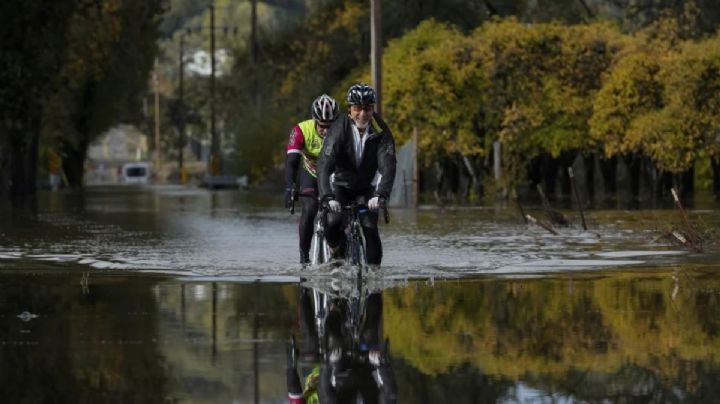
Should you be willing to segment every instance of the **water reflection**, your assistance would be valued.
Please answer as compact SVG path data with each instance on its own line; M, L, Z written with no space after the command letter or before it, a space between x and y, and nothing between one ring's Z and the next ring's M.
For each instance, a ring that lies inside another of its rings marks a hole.
M388 345L382 341L382 321L383 303L382 292L368 292L363 283L352 281L358 288L350 288L350 294L336 288L325 290L307 285L300 287L298 303L299 319L302 331L300 347L296 346L294 337L288 346L287 373L288 398L292 403L301 402L342 403L356 402L356 397L367 403L393 404L397 402L397 387L394 373L387 351ZM301 375L305 382L301 384Z
M472 394L480 394L490 402L520 401L641 402L712 402L720 391L714 381L720 376L718 364L720 343L717 333L720 290L714 273L682 274L675 300L671 296L677 284L671 273L630 274L612 273L598 276L506 280L490 279L467 283L442 283L433 288L411 287L388 292L385 310L387 333L395 343L393 353L402 358L407 367L397 371L403 397L430 403L441 399L441 395L453 391L465 391L463 397L470 401ZM456 377L469 387L446 390L444 380ZM415 379L418 375L429 382L405 385L402 381ZM484 386L482 391L468 386Z
M578 273L529 279L495 278L430 283L422 281L382 291L382 319L379 333L392 341L389 359L396 377L399 402L425 403L452 402L713 402L720 392L720 282L715 267L670 271L647 268L633 272ZM298 284L244 283L195 279L180 279L103 271L84 272L58 263L46 269L4 269L0 274L0 371L3 381L3 402L282 402L287 400L286 343L291 335L298 336L300 372L313 345L301 343L306 329L298 319L298 297L308 290Z

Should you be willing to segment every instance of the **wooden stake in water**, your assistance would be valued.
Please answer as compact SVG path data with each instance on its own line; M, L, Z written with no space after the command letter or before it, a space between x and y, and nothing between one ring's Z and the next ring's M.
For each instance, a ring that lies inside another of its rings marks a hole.
M691 239L690 242L694 244L696 241L700 241L700 238L698 234L692 227L689 222L687 214L678 196L677 192L674 187L670 189L676 206L681 213L681 216L689 235Z
M552 228L546 224L539 220L529 214L526 214L525 217L528 221L534 224L536 224L545 229L551 233L555 235L559 234Z
M516 194L515 196L515 201L523 219L526 225L530 224L529 223L523 208L519 200L519 198Z
M583 228L586 232L588 230L585 219L581 201L580 202L579 194L577 190L575 179L572 167L568 167L568 172L570 180L571 187L575 198L581 218Z
M568 221L561 212L552 208L548 200L543 191L541 184L537 184L536 188L541 198L541 200L549 221L553 224L557 225L564 226L568 225Z

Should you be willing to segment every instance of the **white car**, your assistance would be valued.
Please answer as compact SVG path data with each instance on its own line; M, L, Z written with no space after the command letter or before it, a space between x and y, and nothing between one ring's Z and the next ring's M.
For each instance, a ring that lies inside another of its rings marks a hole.
M146 184L150 182L150 164L146 162L136 162L134 163L127 163L122 166L121 170L120 179L121 183L130 184Z

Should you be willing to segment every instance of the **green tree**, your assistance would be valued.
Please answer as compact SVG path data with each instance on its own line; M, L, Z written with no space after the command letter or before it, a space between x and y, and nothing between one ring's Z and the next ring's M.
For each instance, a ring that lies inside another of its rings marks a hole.
M42 103L45 98L54 93L55 89L51 84L54 80L57 66L61 61L68 43L64 33L72 15L82 4L64 1L29 0L21 2L3 2L0 6L0 46L3 50L0 59L0 196L32 194L35 190L36 174L41 121L43 112Z
M158 35L159 16L162 11L162 1L114 0L101 3L94 3L73 16L68 35L71 43L55 82L58 90L45 104L44 130L48 144L59 150L63 160L63 168L71 187L81 187L88 144L104 131L117 122L137 120L141 104L139 97L147 87L149 74L156 51L155 41Z
M658 75L659 79L664 85L662 109L651 111L639 118L629 130L629 137L640 139L642 149L656 164L660 169L672 172L679 172L691 168L696 160L703 157L717 158L720 148L716 139L720 123L720 37L716 36L701 42L684 42L677 51L669 55Z
M448 25L428 20L401 38L391 41L385 53L384 60L387 72L384 91L386 116L395 130L396 143L401 144L410 139L415 129L419 129L421 134L419 145L422 159L426 165L446 155L459 154L466 156L482 155L485 149L479 127L486 96L482 91L485 77L472 56L472 43L460 33Z

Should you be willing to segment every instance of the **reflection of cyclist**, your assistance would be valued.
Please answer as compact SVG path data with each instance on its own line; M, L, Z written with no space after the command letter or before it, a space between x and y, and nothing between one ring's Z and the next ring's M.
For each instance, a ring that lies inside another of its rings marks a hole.
M365 305L365 318L360 336L360 345L355 352L351 341L343 338L342 325L346 321L343 306L347 301L334 301L325 320L327 354L321 367L319 385L319 395L322 403L342 403L357 402L353 399L359 394L365 403L382 403L387 404L396 403L397 389L393 370L385 352L380 346L379 329L382 313L382 298L380 292L368 296Z
M319 382L320 364L320 351L318 331L315 326L315 313L313 307L312 300L313 290L305 287L300 287L299 304L300 326L303 335L300 350L300 355L304 361L313 365L312 370L305 380L305 388L303 389L300 383L300 378L297 367L297 351L293 343L288 349L287 374L287 384L289 401L291 404L298 403L318 403L317 387Z
M287 156L285 168L286 190L285 207L290 209L295 199L296 179L300 170L299 179L300 193L313 197L303 199L303 209L299 224L300 263L308 263L313 229L313 222L318 210L317 196L316 161L328 129L339 113L336 101L330 96L323 94L314 100L311 107L313 119L301 122L294 126L291 132L287 148ZM302 169L298 168L302 159Z
M362 224L366 241L367 259L369 264L380 264L382 259L382 248L377 226L377 210L382 201L389 197L395 177L396 163L394 141L391 131L379 115L373 112L376 97L375 90L364 84L355 84L348 89L347 100L349 107L349 115L340 116L330 128L318 162L318 182L321 198L328 201L329 214L326 230L327 240L336 257L340 256L343 237L341 207L360 197L366 201L371 212L363 217ZM330 174L334 172L334 193L330 186ZM377 185L372 185L377 171L381 175Z
M347 320L348 300L334 299L330 305L324 322L325 336L322 343L325 348L321 367L315 365L311 373L307 376L304 390L301 386L296 361L297 352L291 347L288 351L287 382L289 402L293 404L302 403L335 403L358 402L354 399L358 396L363 398L363 403L380 403L389 404L396 403L397 390L394 374L386 354L380 347L379 329L382 310L382 296L378 293L369 295L365 304L365 319L362 329L359 347L354 347L347 334L343 332L343 325ZM307 288L304 296L301 291L300 308L303 325L306 337L318 339L317 331L312 331L312 315L305 314L311 307Z

